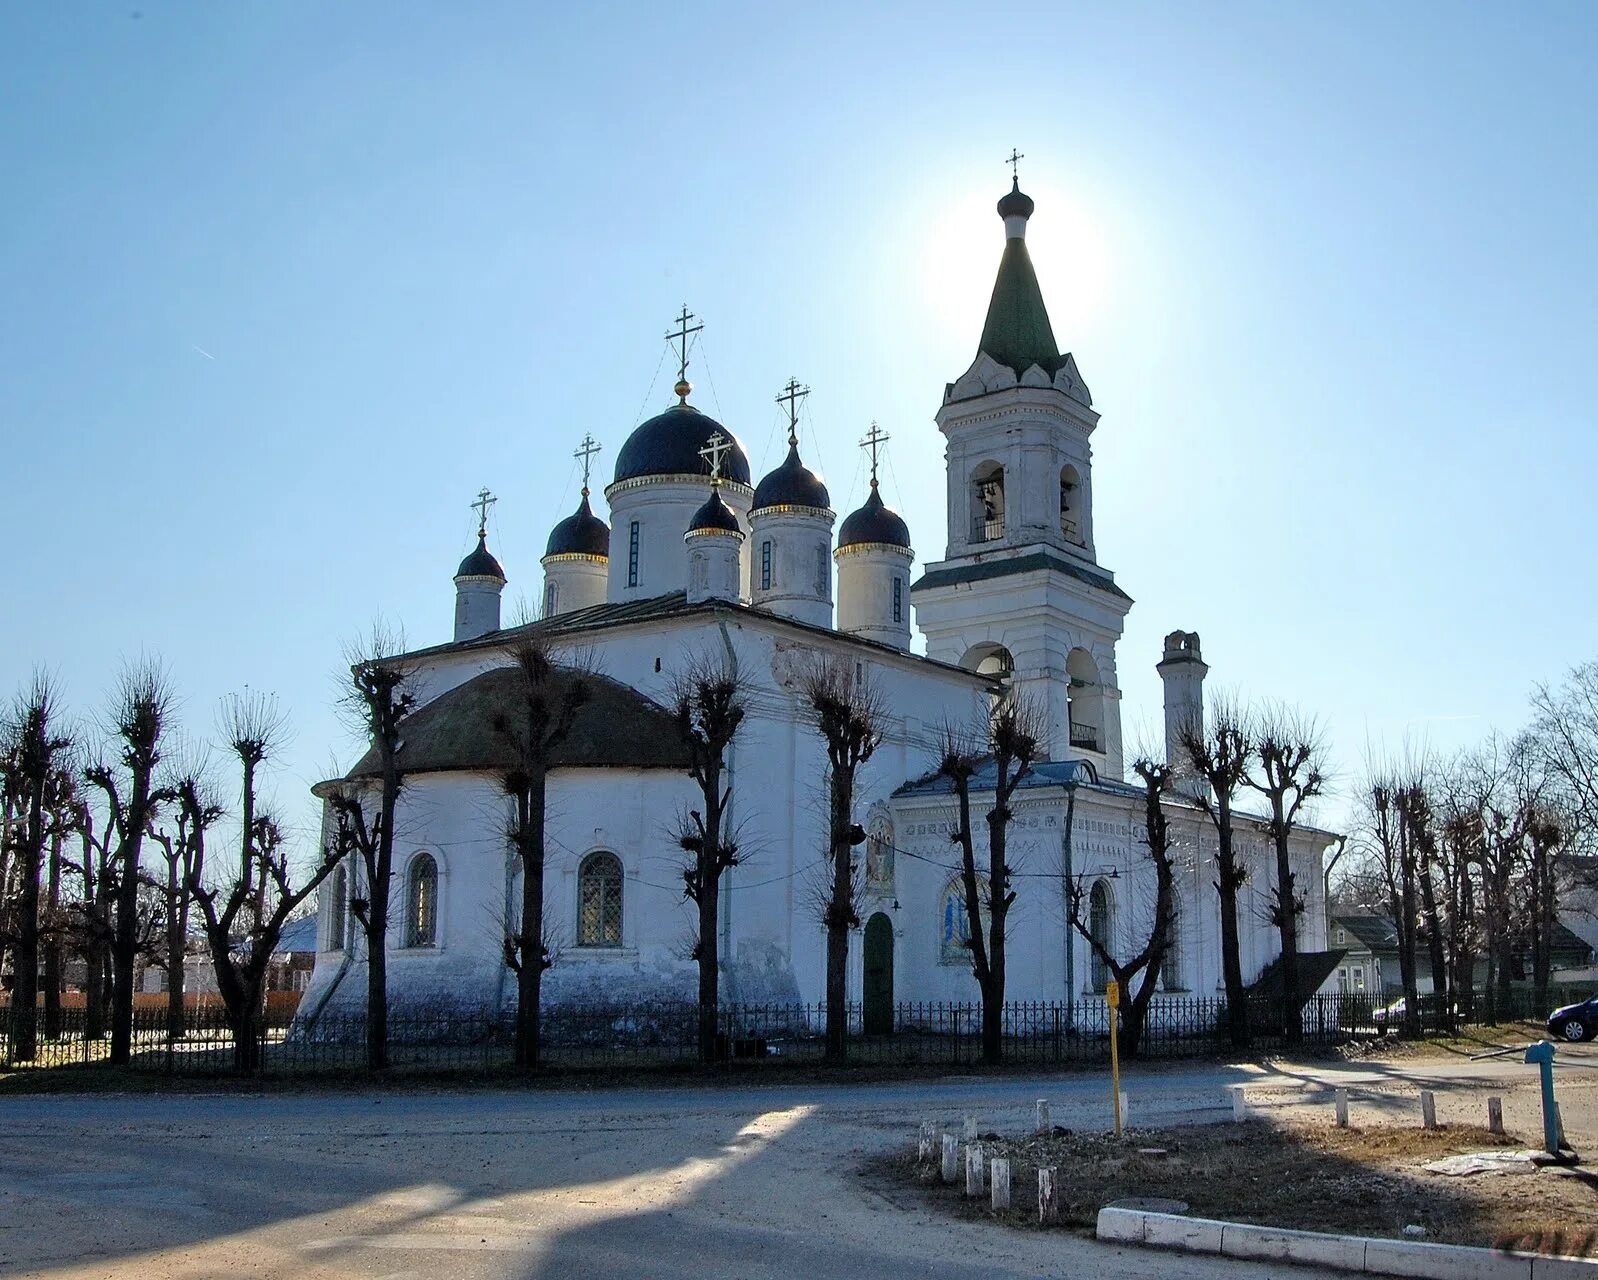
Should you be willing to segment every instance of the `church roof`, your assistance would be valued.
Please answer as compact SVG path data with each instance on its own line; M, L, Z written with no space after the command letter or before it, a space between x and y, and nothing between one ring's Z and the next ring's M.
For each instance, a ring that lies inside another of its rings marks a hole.
M751 474L746 452L731 431L689 404L680 403L645 421L632 432L617 455L613 482L658 475L708 475L708 465L700 453L711 436L719 430L733 445L722 457L721 474L724 479L747 485Z
M584 488L577 511L554 525L547 543L545 555L578 554L608 557L610 533L609 526L590 510L588 491Z
M1098 790L1133 796L1143 796L1142 788L1118 780L1100 779L1091 765L1080 759L1038 762L1020 782L1019 790L1078 785ZM893 793L897 796L920 796L952 794L952 782L936 773L904 783ZM997 767L990 755L978 765L970 780L970 789L973 793L994 791L997 783Z
M908 528L904 520L882 502L877 484L873 479L867 500L862 506L845 518L839 531L838 548L868 544L882 544L909 549L911 544Z
M486 533L480 533L477 547L460 563L455 577L470 577L474 576L493 577L505 582L505 575L499 561L486 549Z
M1018 574L1041 569L1053 569L1128 601L1132 598L1115 584L1109 575L1048 551L1044 550L1013 558L993 560L927 571L912 587L912 592L930 588L949 586Z
M742 531L736 515L722 498L718 488L713 487L709 497L694 514L689 523L689 532L722 532L742 535Z
M799 456L797 444L792 442L783 463L764 477L756 488L751 511L778 506L801 506L825 510L830 508L830 496L822 479L805 466Z
M978 349L1019 376L1035 363L1052 376L1068 358L1059 351L1040 288L1022 233L1007 236ZM1035 203L1015 186L998 204L998 212L1008 225L1011 218L1029 219Z
M516 668L507 666L489 670L421 707L405 720L398 763L408 772L500 771L514 763L503 737L493 730L494 717L514 705L522 677ZM686 769L689 762L669 712L631 688L602 675L559 672L556 681L585 680L589 686L588 699L577 712L570 736L554 751L553 767L614 767ZM375 747L367 752L346 776L352 779L378 776L380 767Z

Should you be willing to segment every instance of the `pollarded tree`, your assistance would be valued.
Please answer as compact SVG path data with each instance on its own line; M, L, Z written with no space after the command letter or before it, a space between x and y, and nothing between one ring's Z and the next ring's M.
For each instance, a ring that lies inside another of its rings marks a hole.
M1094 954L1123 992L1118 1033L1120 1052L1130 1057L1137 1057L1146 1025L1148 1009L1159 986L1162 970L1172 942L1177 912L1176 867L1164 797L1172 790L1172 767L1145 755L1135 761L1132 768L1142 783L1142 820L1144 843L1154 874L1154 898L1148 915L1148 936L1139 951L1123 961L1114 954L1113 939L1101 938L1092 926L1090 894L1084 892L1085 877L1079 875L1066 881L1068 921L1073 929L1086 939Z
M102 762L90 766L85 777L105 794L107 839L115 844L108 863L112 884L100 886L111 904L109 948L112 972L110 1063L125 1064L131 1060L135 965L151 920L140 910L142 848L160 799L155 787L155 773L161 761L172 712L173 698L168 677L158 661L146 659L124 667L113 693L109 718L112 742L120 758L120 768Z
M1239 937L1238 900L1248 872L1235 844L1234 809L1237 795L1245 785L1255 745L1244 709L1225 698L1214 701L1203 727L1191 726L1181 731L1181 748L1195 772L1207 783L1207 790L1201 789L1194 798L1211 822L1216 836L1215 883L1220 905L1221 954L1229 1038L1234 1046L1243 1047L1249 1043L1247 999L1242 972Z
M260 862L259 852L253 845L257 828L256 816L257 774L288 741L288 722L273 695L247 689L242 693L229 694L220 701L217 715L218 733L227 750L237 758L241 766L239 875L250 909L262 913L267 886L264 880L257 881L253 874Z
M730 824L731 782L728 773L728 754L747 716L747 693L733 658L702 655L689 659L672 680L672 710L678 733L689 755L689 775L700 792L699 808L691 808L679 821L677 841L688 858L683 870L684 895L697 906L697 929L693 952L698 968L698 1048L701 1061L710 1062L716 1058L719 993L718 916L720 883L724 873L739 862L738 842Z
M399 758L405 721L416 703L415 668L402 659L403 639L377 623L366 641L348 651L350 675L340 702L349 718L366 734L376 758L376 784L357 779L338 783L327 796L335 827L330 846L358 859L366 896L352 898L349 905L363 932L367 951L367 1066L376 1071L387 1067L388 999L386 980L387 940L392 892L395 825L399 799L405 784L405 771Z
M518 1001L515 1037L515 1063L522 1070L534 1069L540 1061L541 987L543 974L552 964L552 950L544 928L547 792L549 772L559 748L569 738L579 710L591 697L588 663L557 664L545 639L536 635L518 642L510 651L515 690L505 706L494 714L490 727L511 761L501 775L501 784L512 805L506 840L522 867L521 917L514 930L507 928L504 944L506 961L517 976Z
M819 656L801 678L800 691L813 716L827 753L828 832L827 851L829 876L821 915L827 933L826 1012L826 1055L830 1061L843 1062L846 1053L848 938L850 930L858 927L858 871L853 852L865 836L853 816L858 771L871 758L882 739L884 708L879 688L869 675L857 674L853 663L834 655Z
M1302 1038L1301 1008L1310 993L1300 992L1298 931L1306 900L1292 865L1291 839L1301 820L1303 806L1321 793L1324 787L1323 748L1314 721L1286 707L1270 706L1255 723L1254 762L1258 767L1245 773L1243 782L1266 799L1269 810L1266 826L1274 847L1276 872L1272 893L1271 917L1278 929L1283 983L1283 1037L1287 1044L1297 1044Z
M1007 975L1006 932L1008 915L1016 896L1008 852L1008 833L1014 817L1011 801L1045 749L1044 719L1037 704L1011 689L997 699L976 735L946 728L936 775L948 782L956 800L956 817L951 839L960 849L960 870L973 970L981 995L983 1061L995 1065L1003 1059L1003 1009ZM986 769L990 761L993 772L990 804L984 816L988 848L985 874L978 871L971 803L987 791Z

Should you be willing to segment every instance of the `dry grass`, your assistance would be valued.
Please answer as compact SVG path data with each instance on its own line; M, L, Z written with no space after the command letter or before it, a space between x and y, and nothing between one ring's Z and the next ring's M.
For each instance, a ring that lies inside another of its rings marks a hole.
M1535 1248L1540 1240L1545 1251L1579 1250L1598 1216L1598 1178L1575 1170L1456 1178L1428 1174L1418 1166L1437 1157L1495 1147L1526 1147L1524 1139L1457 1125L1429 1132L1418 1128L1337 1129L1332 1125L1274 1125L1258 1120L1169 1130L1132 1130L1118 1140L1112 1134L1068 1134L1013 1141L991 1138L987 1150L1011 1158L1014 1208L1004 1217L1014 1225L1036 1226L1036 1169L1053 1165L1058 1170L1061 1226L1090 1232L1100 1207L1124 1197L1161 1197L1185 1201L1193 1215L1307 1230L1401 1237L1406 1225L1421 1224L1431 1241ZM986 1205L964 1200L957 1189L938 1185L936 1163L922 1164L912 1156L893 1161L893 1176L916 1183L932 1199L955 1213L988 1216ZM1561 1250L1549 1250L1554 1233L1559 1233Z

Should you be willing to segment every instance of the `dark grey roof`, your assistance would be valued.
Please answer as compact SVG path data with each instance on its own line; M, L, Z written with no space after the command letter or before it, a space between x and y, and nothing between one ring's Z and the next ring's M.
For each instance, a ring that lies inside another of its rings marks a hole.
M681 474L708 475L707 463L700 453L713 433L720 431L733 446L722 458L722 474L724 478L747 485L751 474L746 452L731 431L689 404L678 404L640 424L630 435L617 455L614 482L646 476Z
M274 954L279 955L295 953L314 953L317 949L317 920L315 916L308 916L290 921L283 926Z
M756 488L751 510L786 505L830 509L830 495L821 478L804 466L798 452L797 444L791 444L786 458L782 464L764 477Z
M709 497L694 514L689 523L689 532L712 530L740 534L742 530L736 515L722 498L718 488L713 488Z
M1372 913L1339 913L1332 917L1333 929L1343 929L1370 950L1395 949L1398 944L1396 928L1390 917Z
M486 549L486 534L480 534L477 547L461 562L455 577L478 576L496 577L504 582L505 576L499 561Z
M582 494L579 506L573 514L560 521L552 530L547 543L545 555L580 554L608 557L610 533L609 525L593 514L590 507L586 488Z
M908 528L904 520L882 502L877 484L873 480L867 502L843 520L838 539L838 547L871 544L885 544L909 549L911 545Z
M990 560L926 572L912 587L912 591L991 579L1042 569L1054 569L1125 600L1132 600L1109 576L1044 549L1015 558Z
M399 762L409 772L500 771L515 763L505 736L494 729L496 717L514 712L523 678L516 668L506 666L487 671L417 709L404 723ZM578 711L570 735L553 754L554 767L616 767L686 769L688 760L669 712L634 690L605 676L562 671L555 678L557 682L586 681L589 695ZM379 765L375 748L367 752L347 775L351 779L377 776Z
M1113 794L1142 797L1142 788L1118 780L1100 779L1090 763L1079 758L1036 763L1019 784L1019 790L1077 785ZM952 794L954 785L946 778L934 773L901 785L893 794L897 796ZM970 779L970 789L974 792L993 792L997 782L997 766L991 756L980 763Z
M1034 201L1019 190L1018 178L1014 178L1011 192L1002 197L997 204L997 211L1002 218L1017 216L1029 219L1035 208Z

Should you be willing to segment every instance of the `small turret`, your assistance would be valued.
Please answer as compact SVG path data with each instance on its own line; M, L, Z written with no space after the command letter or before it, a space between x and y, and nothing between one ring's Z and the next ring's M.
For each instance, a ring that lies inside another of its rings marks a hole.
M1166 741L1166 761L1175 776L1174 791L1194 799L1208 792L1208 783L1193 770L1183 743L1184 735L1191 731L1202 733L1204 725L1203 682L1209 668L1202 660L1199 634L1177 630L1165 637L1163 657L1156 669L1164 684L1164 710Z
M480 528L477 547L461 563L454 578L456 593L454 640L458 642L474 639L500 629L501 597L507 580L499 563L486 547L486 531Z
M783 616L817 626L832 625L831 565L832 529L835 518L823 480L803 464L799 454L797 434L797 403L809 391L792 378L777 402L788 404L790 417L789 448L785 461L759 481L749 515L751 527L751 602Z
M604 603L607 597L609 562L610 527L592 512L589 503L590 459L600 448L588 434L574 455L582 461L583 483L578 510L557 524L551 532L541 562L545 574L542 616L547 618Z
M888 439L873 422L870 434L862 443L872 454L870 491L866 502L843 521L834 558L838 567L838 630L904 649L910 646L909 599L909 572L914 556L906 522L882 502L876 470L878 447Z
M734 446L719 430L711 434L703 453L710 463L711 494L690 519L684 538L687 548L689 569L686 598L690 604L713 600L737 601L741 598L743 530L737 514L721 497L721 471L724 455Z

